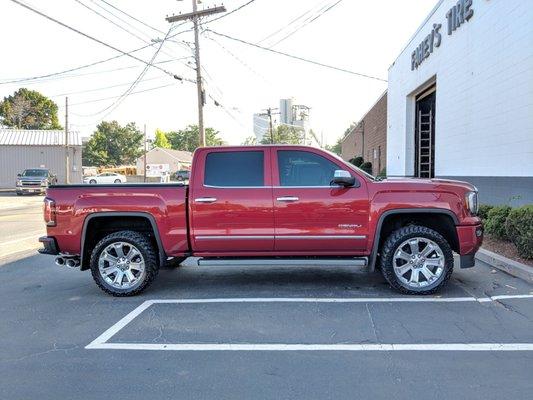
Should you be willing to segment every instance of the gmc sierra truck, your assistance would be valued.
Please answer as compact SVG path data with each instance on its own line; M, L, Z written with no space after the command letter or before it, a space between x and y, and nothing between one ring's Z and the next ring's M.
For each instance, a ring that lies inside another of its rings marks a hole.
M377 179L328 152L305 146L266 146L199 148L194 154L189 184L56 185L49 188L44 203L44 217L48 235L39 239L45 245L39 252L56 256L56 264L91 271L94 280L101 289L114 296L128 296L140 293L154 280L160 267L172 259L178 263L194 255L199 265L350 265L374 271L378 267L390 285L404 294L430 294L441 288L449 279L454 266L453 252L459 253L460 268L473 267L475 254L482 242L483 228L477 215L477 189L466 182L432 179Z

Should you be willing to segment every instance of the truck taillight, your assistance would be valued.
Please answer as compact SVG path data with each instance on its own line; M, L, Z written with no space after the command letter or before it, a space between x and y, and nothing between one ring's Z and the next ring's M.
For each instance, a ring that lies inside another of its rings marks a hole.
M49 226L55 226L56 224L56 210L55 201L49 198L45 198L44 201L43 208L44 220L46 225Z

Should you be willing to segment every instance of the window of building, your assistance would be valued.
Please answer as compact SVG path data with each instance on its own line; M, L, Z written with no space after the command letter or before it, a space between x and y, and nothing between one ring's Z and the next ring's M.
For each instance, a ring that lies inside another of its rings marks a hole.
M323 157L314 153L303 151L284 151L277 151L278 157L279 178L281 186L329 186L334 176L334 171L340 169L338 165Z
M213 152L208 154L206 158L205 169L204 184L209 186L234 187L264 186L264 155L263 151L243 151L235 152L229 151L227 152Z

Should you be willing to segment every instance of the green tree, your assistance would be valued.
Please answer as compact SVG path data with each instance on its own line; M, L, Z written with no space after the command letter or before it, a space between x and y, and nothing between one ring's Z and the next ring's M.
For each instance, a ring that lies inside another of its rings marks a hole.
M103 121L98 125L96 130L83 151L83 165L90 166L112 166L129 165L135 162L135 160L143 154L142 146L143 142L143 134L136 126L133 122L122 127L117 121Z
M199 145L199 129L197 125L189 125L183 130L168 132L166 135L172 149L188 151L193 152ZM208 146L220 146L225 142L218 136L219 132L212 128L205 128L206 144Z
M273 139L268 131L264 136L260 143L263 144L271 144L272 142L275 144L300 144L302 141L302 130L291 126L281 125L273 129Z
M62 129L58 119L58 108L57 104L39 92L20 87L14 94L4 98L0 105L0 111L1 123L6 126L21 129L43 129L47 130Z
M171 146L167 138L166 133L159 129L156 129L155 136L155 140L153 143L153 147L166 148L170 148Z
M242 145L257 145L257 140L255 136L248 136L242 143Z
M343 137L342 137L338 139L334 145L327 145L325 146L326 150L330 151L338 155L341 155L342 151L342 145Z

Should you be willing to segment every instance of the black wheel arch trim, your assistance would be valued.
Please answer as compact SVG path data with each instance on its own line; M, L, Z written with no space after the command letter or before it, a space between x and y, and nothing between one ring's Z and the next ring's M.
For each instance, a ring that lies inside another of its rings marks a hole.
M157 243L160 265L163 265L167 258L166 253L163 247L157 223L153 215L145 212L116 212L113 211L109 212L97 212L88 214L85 218L82 229L80 253L80 262L81 270L86 270L90 268L84 266L85 242L87 227L92 219L100 217L139 217L146 218L150 223Z
M407 208L405 209L396 209L388 210L382 213L379 218L374 235L373 247L370 258L369 257L368 270L372 273L375 269L375 268L379 246L380 237L383 223L386 218L391 215L402 214L425 213L443 214L451 217L455 225L459 225L459 220L456 214L450 210L446 209L438 208Z

